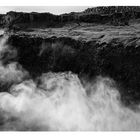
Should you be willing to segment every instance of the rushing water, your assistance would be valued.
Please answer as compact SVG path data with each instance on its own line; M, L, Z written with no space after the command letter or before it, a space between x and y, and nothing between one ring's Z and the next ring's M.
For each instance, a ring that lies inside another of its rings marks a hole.
M17 62L12 62L6 65L3 65L1 58L0 65L0 83L4 85L11 85L8 92L0 92L0 130L73 130L71 131L80 130L133 130L140 130L140 111L134 111L131 109L123 106L120 100L120 93L115 85L115 81L107 77L98 76L92 81L88 81L86 78L81 84L81 81L77 75L70 72L58 73L48 72L50 73L44 73L39 77L35 80L31 79L28 72ZM0 41L0 53L1 55L8 50L11 55L16 55L15 50L10 50L10 46L6 45L7 36L3 36Z
M0 35L3 35L4 34L4 30L2 29L0 29Z

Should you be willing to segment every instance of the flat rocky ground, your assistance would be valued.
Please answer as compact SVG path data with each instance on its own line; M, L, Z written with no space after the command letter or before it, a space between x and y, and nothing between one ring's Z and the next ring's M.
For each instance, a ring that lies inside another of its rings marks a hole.
M84 41L88 42L89 41L99 40L99 43L103 43L104 42L108 43L109 42L113 39L115 39L121 42L126 43L128 42L126 40L134 39L133 42L137 42L139 45L139 41L137 40L140 36L140 23L132 23L128 26L119 26L103 25L89 24L81 23L80 25L74 24L70 25L68 24L61 28L51 28L41 29L37 28L29 29L25 31L20 31L13 34L23 35L27 35L39 37L45 38L49 38L53 36L60 37L68 37L72 38L76 40Z

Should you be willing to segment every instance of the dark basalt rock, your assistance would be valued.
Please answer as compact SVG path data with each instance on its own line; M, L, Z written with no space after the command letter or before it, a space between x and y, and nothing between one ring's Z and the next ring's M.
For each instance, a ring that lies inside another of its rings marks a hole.
M79 75L80 78L86 75L88 79L91 79L98 75L106 76L110 77L116 81L120 90L122 95L122 99L125 104L134 104L140 102L140 81L139 83L140 75L140 50L139 43L137 44L138 37L132 37L120 41L118 38L111 39L111 36L106 42L102 42L102 38L104 38L104 34L101 38L86 41L73 39L70 37L38 37L30 35L19 35L13 33L9 38L7 43L17 50L17 56L11 60L4 55L3 60L5 65L12 61L16 61L24 67L30 74L34 78L35 78L42 74L50 71L57 72L71 71ZM129 24L129 20L136 19L140 17L140 7L98 7L96 8L88 9L83 12L77 13L72 13L59 15L55 15L48 13L35 13L9 12L5 15L0 15L0 24L8 29L15 31L22 30L30 30L35 27L36 28L60 27L68 23L77 23L79 26L81 22L103 24L112 24L117 26L120 25L124 26Z
M78 41L70 38L64 37L59 38L55 37L43 39L44 38L24 36L12 35L9 39L9 44L15 47L18 51L17 60L25 69L29 71L31 76L35 78L43 73L50 71L56 72L71 71L78 74L80 78L81 77L86 75L90 79L91 79L98 75L106 76L110 77L116 81L122 95L122 100L124 104L129 105L135 104L140 102L140 81L139 83L140 75L140 47L136 47L131 45L127 46L123 43L116 40L113 40L108 43L104 43L100 44L95 41L86 42L82 41Z
M23 30L29 28L40 28L57 27L61 27L65 25L67 23L77 23L84 22L89 23L108 24L117 25L115 26L122 25L120 26L128 25L130 19L136 19L140 17L140 7L134 6L121 6L117 7L113 6L110 6L106 7L101 7L89 8L82 12L74 12L67 14L58 15L54 15L50 13L41 13L31 12L33 13L16 12L12 11L7 13L4 15L0 15L0 25L9 29L18 30Z

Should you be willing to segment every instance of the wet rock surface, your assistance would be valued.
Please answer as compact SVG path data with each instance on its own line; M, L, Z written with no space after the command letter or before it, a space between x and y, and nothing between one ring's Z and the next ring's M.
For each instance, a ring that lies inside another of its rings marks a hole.
M12 61L16 61L21 64L24 69L28 71L31 77L36 78L42 74L50 71L55 72L60 72L71 71L74 73L78 74L81 79L84 77L90 79L94 79L97 75L107 76L111 78L116 81L118 87L122 95L121 97L124 104L129 105L138 104L140 101L140 41L139 7L113 7L107 8L99 7L101 8L89 9L81 13L75 13L65 14L58 16L47 13L46 14L30 13L22 13L10 12L5 15L7 16L1 17L4 21L0 23L6 22L7 29L13 29L12 31L8 31L7 33L9 37L7 43L9 45L13 47L13 49L17 50L17 55L13 58L7 58L6 53L3 57L3 62L5 65ZM128 13L132 14L127 18ZM48 19L51 19L49 23L48 24ZM105 23L100 22L102 19ZM129 24L125 23L129 20ZM51 27L55 24L55 28ZM21 32L21 27L24 29ZM113 24L116 22L117 26ZM42 26L38 25L41 24Z
M74 73L78 74L81 78L85 76L90 79L92 79L99 75L106 76L110 77L116 81L120 90L123 103L127 105L131 105L136 104L140 102L140 81L139 83L140 75L140 54L139 41L139 37L123 38L123 41L117 38L113 38L108 41L106 39L101 42L102 38L94 39L89 41L81 40L77 40L67 36L63 37L59 37L55 36L51 37L41 37L23 34L12 34L9 38L7 43L17 49L18 54L15 59L29 72L31 76L35 78L43 73L51 71L56 72L60 72L71 71ZM8 59L6 63L8 63Z

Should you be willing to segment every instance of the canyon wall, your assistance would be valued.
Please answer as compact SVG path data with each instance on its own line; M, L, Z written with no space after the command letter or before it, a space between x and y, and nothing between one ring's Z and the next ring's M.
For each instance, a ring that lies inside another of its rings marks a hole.
M86 9L85 11L77 13L79 12L74 12L66 14L58 15L54 15L50 13L41 13L31 12L33 13L16 12L12 11L7 13L4 15L2 15L2 19L0 16L0 22L2 27L6 27L10 29L15 29L15 30L31 28L36 28L57 27L61 27L67 23L76 23L78 24L82 22L91 23L105 24L120 25L124 26L129 24L130 19L136 19L140 18L140 8L135 6L129 7L124 6L120 7L116 7L110 6L112 7L99 7Z

